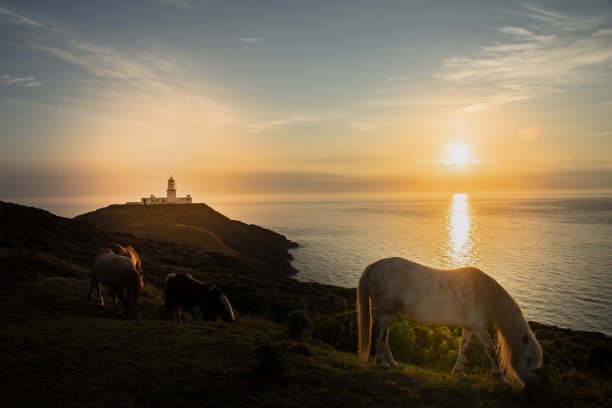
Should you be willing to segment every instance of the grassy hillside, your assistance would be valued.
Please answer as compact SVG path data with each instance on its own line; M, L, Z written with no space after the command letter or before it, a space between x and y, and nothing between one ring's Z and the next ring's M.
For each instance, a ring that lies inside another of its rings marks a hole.
M130 205L114 205L79 216L75 219L89 222L106 230L128 233L139 237L166 242L180 243L209 252L216 252L237 258L259 269L287 273L295 272L290 263L292 257L287 250L297 245L278 233L253 225L248 225L239 221L233 221L204 204L193 204L191 205L164 205L152 206Z
M458 343L459 328L432 328L420 325L398 314L391 328L390 341L401 366L395 370L381 370L356 360L354 291L323 285L301 283L277 274L257 270L235 259L179 244L157 242L102 230L82 222L57 217L40 210L0 202L0 406L110 406L133 407L170 406L257 407L382 406L573 407L595 407L612 406L610 355L612 340L600 334L579 332L531 323L544 348L545 360L541 382L522 391L493 382L487 359L476 342L469 350L466 376L456 377L450 374ZM84 282L96 250L107 241L134 245L142 255L147 276L136 320L121 320L112 306L104 308L84 297ZM218 285L227 293L241 320L233 325L203 322L197 313L190 314L184 326L163 320L163 277L173 271L186 271ZM300 323L289 316L302 315L306 320Z

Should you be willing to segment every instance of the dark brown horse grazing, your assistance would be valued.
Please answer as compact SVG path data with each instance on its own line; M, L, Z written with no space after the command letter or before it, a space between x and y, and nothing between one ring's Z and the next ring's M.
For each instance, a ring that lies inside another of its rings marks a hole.
M180 272L171 274L166 277L165 308L167 317L170 317L170 313L174 314L174 320L182 322L181 315L181 309L189 310L194 306L199 307L205 321L215 321L219 316L223 321L233 323L237 321L235 314L229 301L222 291L214 285L210 283L203 283L187 273Z

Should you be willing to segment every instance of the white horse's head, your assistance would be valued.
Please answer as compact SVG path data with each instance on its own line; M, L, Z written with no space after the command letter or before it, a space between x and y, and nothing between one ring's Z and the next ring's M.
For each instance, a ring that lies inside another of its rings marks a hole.
M543 357L542 349L534 334L530 330L522 337L522 346L519 353L517 374L520 379L525 383L532 382L539 379L534 371L542 367Z

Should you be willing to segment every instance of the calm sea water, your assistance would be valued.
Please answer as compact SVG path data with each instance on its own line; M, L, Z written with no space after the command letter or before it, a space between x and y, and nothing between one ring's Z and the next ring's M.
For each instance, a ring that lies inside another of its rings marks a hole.
M485 199L456 194L443 199L395 201L358 201L216 204L215 208L231 218L267 227L283 234L300 244L300 248L293 250L294 265L300 272L297 279L354 288L362 271L368 264L385 257L400 256L431 266L443 268L472 265L480 268L500 282L519 303L528 319L559 326L601 332L612 335L612 198L585 197L575 198Z

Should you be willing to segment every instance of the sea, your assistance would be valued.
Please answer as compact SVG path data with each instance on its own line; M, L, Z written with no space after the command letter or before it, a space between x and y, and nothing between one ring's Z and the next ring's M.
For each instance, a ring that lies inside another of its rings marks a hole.
M473 196L460 193L430 199L313 201L218 203L214 208L231 218L262 226L283 234L301 245L292 251L294 267L299 271L295 279L355 288L364 268L379 259L398 256L430 266L447 269L469 265L480 268L499 282L517 300L527 319L566 328L601 332L612 337L612 199L609 195L502 197Z
M478 267L498 281L520 305L527 319L566 328L601 332L612 337L612 194L500 195L457 194L395 199L364 199L218 202L207 201L214 209L231 218L271 229L298 243L299 247L291 251L294 258L292 264L299 272L294 277L301 281L311 281L351 288L356 287L359 277L366 266L382 258L399 256L433 267L448 269L468 265ZM71 217L98 208L83 206L65 206L62 202L39 206L56 214Z

